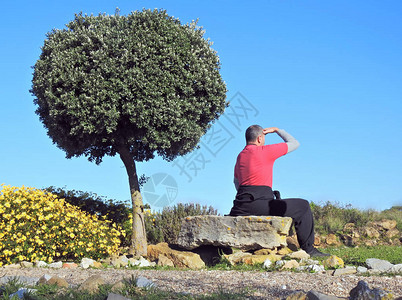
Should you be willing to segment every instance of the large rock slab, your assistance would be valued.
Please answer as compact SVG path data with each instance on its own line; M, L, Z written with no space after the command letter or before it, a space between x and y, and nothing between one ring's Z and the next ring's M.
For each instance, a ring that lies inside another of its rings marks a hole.
M177 245L183 248L190 250L194 249L203 245L210 245L220 247L232 247L244 250L255 250L265 248L271 249L275 247L286 246L286 238L292 223L292 219L288 217L264 216L240 216L236 217L226 216L216 216L204 215L202 216L193 216L185 218L182 223L181 230L178 237Z

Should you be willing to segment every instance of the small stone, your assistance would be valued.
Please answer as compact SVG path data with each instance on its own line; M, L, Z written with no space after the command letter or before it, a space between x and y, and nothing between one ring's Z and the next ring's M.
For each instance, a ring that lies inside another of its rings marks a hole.
M52 276L48 274L44 274L43 276L39 278L38 283L39 284L47 284L48 280L49 280L53 277Z
M310 256L307 252L303 250L300 250L298 251L287 254L289 255L286 256L294 259L304 259L302 258L306 259L311 257Z
M371 258L366 260L366 265L367 263L368 268L373 270L376 272L386 272L390 271L393 266L394 265L389 262L388 261L375 258Z
M136 283L137 287L146 288L150 287L154 287L155 285L154 283L145 277L140 276L139 278L138 276Z
M302 265L314 265L314 264L318 265L319 263L319 261L318 260L314 260L309 258L305 259L303 259L305 258L301 259L299 263Z
M69 285L66 280L60 277L56 276L52 276L47 282L47 284L52 285L57 285L59 287L69 287Z
M356 270L358 272L356 273L362 274L360 273L365 273L369 270L367 268L362 266L358 266Z
M285 263L285 261L284 260L280 260L276 262L275 265L276 268L281 268Z
M87 269L91 266L93 266L93 264L95 261L95 260L88 258L82 258L80 265L81 268L86 269Z
M353 274L357 273L357 271L356 267L351 266L347 266L347 267L335 270L332 275L334 276L338 276L345 275Z
M244 257L248 257L253 255L252 254L247 252L237 251L239 252L232 253L234 254L224 255L224 256L229 262L231 265L235 265L241 262Z
M105 284L105 282L103 278L99 275L93 275L82 283L80 287L77 289L80 291L87 291L91 293L95 293L99 290L99 286Z
M298 262L296 260L292 259L293 260L285 261L285 262L281 269L283 270L284 269L294 269L299 267L300 266Z
M391 220L383 219L383 220L375 222L374 221L374 225L375 225L382 228L383 229L387 230L391 230L395 228L397 224L396 220Z
M342 268L344 267L344 263L342 259L334 255L331 255L330 257L323 261L323 265L327 268L338 268L336 267Z
M273 264L271 260L270 259L266 259L263 264L263 268L265 269L269 269L272 265Z
M395 274L402 273L402 264L396 264L398 265L393 265L390 271L391 273Z
M143 257L140 257L138 267L150 267L151 265L149 261Z
M19 264L8 264L10 265L5 265L4 268L7 269L20 269L21 267L21 265Z
M78 267L78 265L76 263L72 262L65 262L67 263L63 263L62 268L69 269L73 269Z
M33 267L33 263L31 262L25 261L23 261L20 263L21 267L26 268L31 268Z
M277 251L278 256L279 255L286 255L292 252L292 250L291 250L287 247L285 247L280 249Z
M95 261L92 265L93 269L94 268L100 269L104 267L103 266L102 263L101 263L97 261Z
M309 270L307 271L311 271L316 273L320 273L325 272L325 270L324 266L317 264L312 264L314 265L309 265L307 269Z
M52 268L57 269L62 268L63 263L61 262L63 261L61 261L57 262L51 263L47 266L50 268Z
M387 230L385 234L386 237L390 238L400 235L400 233L398 229L394 228L393 229Z
M42 261L35 261L35 266L39 268L47 267L48 265L46 262Z
M260 249L253 252L255 253L252 254L257 255L269 255L273 253L276 253L277 252L274 247L274 249L270 249L262 248L264 249Z

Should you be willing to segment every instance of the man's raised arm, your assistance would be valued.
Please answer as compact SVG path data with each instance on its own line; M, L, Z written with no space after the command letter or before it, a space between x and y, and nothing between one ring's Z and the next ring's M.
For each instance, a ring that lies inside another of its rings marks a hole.
M272 128L267 128L263 129L263 133L266 134L275 132L285 141L288 146L288 152L286 153L289 153L295 150L299 147L300 143L291 135L284 130L285 129L280 129L276 127L270 127Z

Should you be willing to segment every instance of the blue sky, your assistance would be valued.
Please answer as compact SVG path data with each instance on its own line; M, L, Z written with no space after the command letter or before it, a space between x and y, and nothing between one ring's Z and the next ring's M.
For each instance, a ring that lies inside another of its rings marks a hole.
M292 134L302 144L297 150L277 161L274 168L274 189L279 189L284 197L298 197L319 203L332 202L364 209L384 210L394 205L402 205L402 117L402 24L400 20L402 5L400 1L256 1L249 2L241 1L71 1L8 1L2 5L4 14L0 20L2 45L0 49L0 92L1 112L0 183L16 186L30 186L41 188L52 186L92 192L105 197L122 201L129 199L128 179L123 164L118 157L107 158L98 166L83 158L66 159L64 152L53 145L34 110L33 97L30 93L33 66L39 57L46 33L55 28L61 29L81 11L88 14L114 13L117 6L123 15L144 8L162 8L185 23L197 18L206 31L205 37L212 40L222 63L221 74L228 87L227 99L232 101L232 105L204 138L199 150L170 164L159 158L137 166L139 172L155 180L169 178L167 185L178 189L167 191L165 185L159 184L154 192L157 197L169 194L169 204L194 202L215 207L223 214L228 213L235 195L233 184L233 168L237 155L244 146L244 130L251 124L280 127ZM154 202L155 198L143 197L156 209L164 204ZM281 140L274 135L269 135L266 142L273 143ZM150 185L143 188L152 191Z

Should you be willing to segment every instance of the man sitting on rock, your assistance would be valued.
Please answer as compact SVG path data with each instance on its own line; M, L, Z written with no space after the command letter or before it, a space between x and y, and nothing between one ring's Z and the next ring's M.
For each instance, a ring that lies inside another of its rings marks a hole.
M287 217L291 217L294 223L299 244L302 249L312 256L328 256L328 254L322 253L313 247L314 241L314 225L313 216L308 201L296 198L288 199L275 199L272 189L273 165L276 159L298 148L299 142L284 130L273 127L264 129L258 125L252 125L246 131L246 146L240 153L237 158L234 175L234 181L237 191L236 199L230 213L231 216L257 215L269 215ZM277 144L265 145L265 135L275 132L285 141Z

